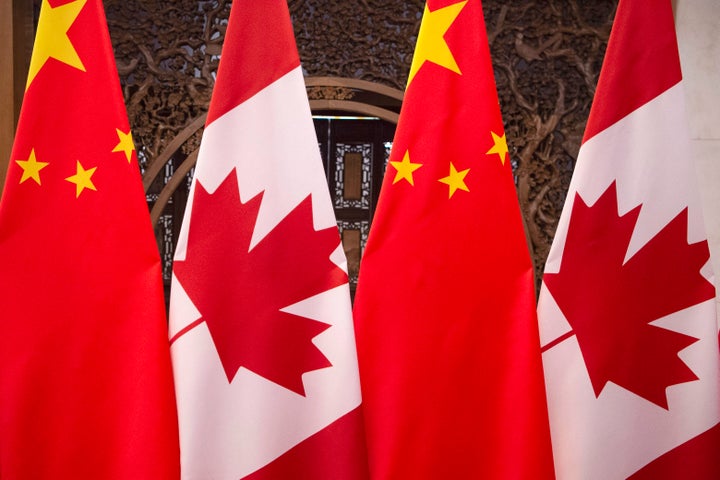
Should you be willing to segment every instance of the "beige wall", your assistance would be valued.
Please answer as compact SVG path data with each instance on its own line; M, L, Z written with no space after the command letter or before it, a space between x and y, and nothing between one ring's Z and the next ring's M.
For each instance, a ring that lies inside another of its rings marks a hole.
M702 197L715 274L715 284L720 293L720 36L717 29L720 24L720 2L716 0L674 0L679 44L689 116L690 130L700 183L700 190ZM720 299L718 305L720 310Z

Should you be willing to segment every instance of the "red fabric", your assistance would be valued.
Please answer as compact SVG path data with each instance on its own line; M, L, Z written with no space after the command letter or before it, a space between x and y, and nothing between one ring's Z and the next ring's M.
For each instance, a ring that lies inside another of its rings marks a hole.
M697 338L655 326L652 321L715 298L715 288L700 272L709 259L708 243L704 241L688 245L688 209L683 210L627 261L625 256L642 207L638 206L619 217L616 183L614 181L592 206L588 206L579 194L575 195L560 271L556 273L545 272L543 279L544 284L557 302L577 339L596 398L611 381L664 409L669 408L666 390L670 386L698 380L697 376L681 359L678 353L696 342Z
M671 0L630 1L620 0L586 131L570 185L568 197L548 259L538 308L545 347L543 356L558 478L628 478L640 469L635 478L718 478L718 437L716 425L720 416L717 329L715 291L688 133Z
M413 172L414 186L404 179L394 183L397 170L389 165L363 259L355 302L356 329L371 474L374 479L502 478L552 478L553 468L536 317L533 275L508 156L489 152L494 144L492 134L504 135L480 1L469 0L444 36L462 74L426 61L408 86L390 159L399 163L408 151L411 162L423 164ZM469 169L464 180L469 191L458 189L451 197L448 185L438 180L448 176L451 161L458 172ZM428 10L435 11L453 2L430 1Z
M316 139L286 1L237 0L233 3L208 120L201 146L190 199L176 249L170 325L180 419L183 478L204 480L209 478L296 479L367 479L367 465L359 406L361 402L347 276L336 256L340 241Z
M672 9L664 7L668 0L643 0L643 8L631 8L632 0L620 0L599 80L585 132L583 142L602 131L681 81L682 76L675 32L675 27ZM642 45L642 48L613 48L612 45Z
M347 439L363 437L361 408L358 407L314 435L308 438L264 467L245 477L244 480L269 480L282 479L305 480L333 480L337 479L348 480L362 480L368 478L366 452L355 442L349 445Z
M630 477L631 480L659 480L666 479L670 480L683 478L688 479L715 479L720 478L720 464L717 460L718 450L720 443L720 423L705 432L661 456L641 469Z
M0 330L0 477L4 479L170 479L179 477L179 454L176 411L167 338L159 258L148 215L135 153L129 162L124 151L113 151L120 141L116 130L130 132L101 1L87 0L67 34L86 71L51 58L43 64L26 91L0 208ZM86 170L97 168L90 178L96 189L85 188L78 195L76 185L66 179L76 174L78 162ZM16 162L29 160L32 150L38 162L48 163L39 173L40 184L31 177L22 182L23 168ZM41 14L39 30L51 28Z
M225 45L237 45L243 48L234 48L233 55L224 57L218 68L216 87L224 95L213 95L210 105L207 120L208 124L242 103L279 78L300 65L291 22L280 22L276 20L286 15L287 6L279 2L255 1L242 3L242 8L232 8L224 41Z

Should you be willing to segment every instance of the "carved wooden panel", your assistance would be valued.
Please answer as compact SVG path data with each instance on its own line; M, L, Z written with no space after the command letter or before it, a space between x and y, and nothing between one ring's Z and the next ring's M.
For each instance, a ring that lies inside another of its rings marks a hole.
M303 68L306 74L312 76L330 76L356 78L388 85L402 90L405 86L424 6L424 0L345 0L341 1L323 0L289 0L289 5Z
M497 84L520 200L539 278L561 211L579 147L612 21L616 0L487 0L483 2ZM185 130L207 110L231 2L227 0L178 0L171 2L155 0L105 0L105 5L132 128L143 170L149 168L179 133ZM424 4L422 0L288 0L304 72L309 76L346 77L374 82L401 90L405 85ZM196 150L202 130L196 128L170 158L171 170ZM163 175L150 187L150 200L163 183ZM320 99L324 91L315 89L311 94Z
M170 2L158 0L111 0L104 2L107 18L134 137L142 168L146 168L178 133L207 109L212 91L231 3L230 1L176 0ZM199 140L199 133L187 143L184 151L191 152Z
M608 38L616 4L615 0L548 0L508 2L487 0L483 2L497 86L522 210L531 243L537 278L539 282L565 199L584 129Z

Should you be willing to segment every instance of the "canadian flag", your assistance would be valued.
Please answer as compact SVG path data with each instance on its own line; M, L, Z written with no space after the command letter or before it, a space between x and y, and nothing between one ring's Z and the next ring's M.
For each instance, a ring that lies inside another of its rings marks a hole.
M239 0L233 3L220 65L175 258L170 311L170 338L179 414L182 479L341 478L364 479L367 471L360 406L361 402L349 291L344 257L324 173L286 2Z
M720 378L715 289L684 109L683 85L670 0L620 1L584 139L544 275L538 308L556 474L559 479L682 478L720 478Z

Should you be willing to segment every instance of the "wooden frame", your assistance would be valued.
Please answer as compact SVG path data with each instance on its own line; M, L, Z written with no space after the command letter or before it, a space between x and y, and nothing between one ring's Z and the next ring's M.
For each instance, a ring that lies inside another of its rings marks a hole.
M305 82L308 89L315 87L346 88L354 91L371 93L388 99L399 106L404 95L402 91L376 83L349 78L327 77L306 77ZM364 115L374 116L392 123L398 123L398 112L375 105L346 99L328 98L309 100L312 111L328 110L352 112ZM151 164L144 174L143 182L146 193L165 165L190 137L205 126L206 115L201 115L194 120L173 139L164 150ZM156 225L170 199L175 191L184 180L186 175L196 163L198 155L198 149L194 149L177 168L170 179L161 191L151 210L151 224Z
M0 192L2 191L9 162L16 127L21 105L32 48L34 33L33 10L33 0L7 0L0 2Z

